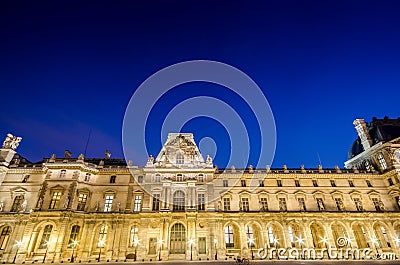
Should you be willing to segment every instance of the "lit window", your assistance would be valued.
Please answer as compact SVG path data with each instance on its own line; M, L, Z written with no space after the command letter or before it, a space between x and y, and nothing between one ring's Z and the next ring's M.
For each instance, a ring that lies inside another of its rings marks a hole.
M255 247L254 233L253 228L252 226L246 226L246 234L248 242L248 246L251 247Z
M113 194L109 194L105 196L104 212L111 212L112 210L112 206L114 198L114 195Z
M292 247L295 247L295 241L293 233L292 228L291 226L288 226L288 231L290 242Z
M141 206L142 196L140 195L136 195L134 201L134 212L140 212L141 210Z
M51 225L46 225L43 231L43 232L39 246L39 249L46 249L49 243L49 241L51 234L53 226Z
M104 245L106 241L108 231L108 227L107 225L103 225L100 227L98 240L97 244L97 248L102 248Z
M383 155L381 154L378 155L378 160L382 169L383 170L387 169L387 164Z
M9 239L11 232L11 228L9 226L5 226L1 231L0 238L0 250L4 250L6 247L9 240Z
M388 236L384 227L382 226L381 225L381 230L384 238L386 242L387 247L389 247L390 249L391 246Z
M50 206L49 204L49 209L57 209L59 205L59 202L61 198L62 193L60 191L56 191L52 193L51 197Z
M112 184L116 183L116 177L117 176L113 175L111 176L110 177L110 183Z
M76 246L76 244L78 237L80 229L80 226L78 225L74 225L71 230L68 246L66 247L71 248L75 248Z
M268 229L268 234L269 242L271 247L274 246L275 242L276 244L275 237L273 231L273 230L272 226L269 226Z
M225 243L227 248L233 248L234 246L234 234L233 227L231 226L226 226L225 229Z
M87 202L88 194L84 193L79 193L78 197L78 201L77 210L79 211L83 211L85 210L86 202Z

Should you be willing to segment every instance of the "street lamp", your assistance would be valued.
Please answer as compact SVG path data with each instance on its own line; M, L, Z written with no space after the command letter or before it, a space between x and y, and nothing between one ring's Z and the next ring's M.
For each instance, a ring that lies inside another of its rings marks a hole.
M191 255L190 260L192 261L193 260L193 256L192 255L193 249L194 239L189 239L190 248L191 252Z
M329 260L330 258L330 256L328 248L328 239L327 237L323 237L321 241L320 242L324 243L326 250L327 248L327 254ZM323 256L323 251L321 255Z
M158 242L159 246L159 251L158 260L161 261L161 253L163 242L162 238L161 240L160 238Z
M16 260L17 255L20 247L21 247L22 243L22 241L16 241L15 247L16 245L17 247L17 249L15 255L13 259L13 262L12 263L14 264Z
M45 241L45 243L44 243L46 246L46 248L44 256L42 263L45 263L46 255L47 257L48 248L50 244L50 242L49 241Z
M252 260L254 260L254 259L253 248L252 250L254 242L254 238L249 238L248 240L250 247Z
M137 247L140 241L139 239L134 239L134 242L133 243L135 248L134 257L134 261L138 260L137 259Z
M72 250L71 263L75 262L74 261L74 252L75 248L78 243L78 241L74 240L71 244L73 251Z
M371 242L375 249L376 253L378 253L378 249L376 245L377 242L378 244L378 242L377 238L373 237L372 239L371 237Z
M215 260L219 259L218 258L217 253L217 240L218 239L214 238L215 253Z
M99 239L98 245L100 249L99 252L98 258L98 262L100 262L101 256L102 247L103 247L105 243L105 239L101 239L100 241Z

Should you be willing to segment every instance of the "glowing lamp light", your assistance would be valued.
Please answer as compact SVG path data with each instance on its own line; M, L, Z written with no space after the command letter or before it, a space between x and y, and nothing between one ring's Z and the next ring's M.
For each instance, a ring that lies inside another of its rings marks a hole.
M399 236L397 236L394 238L394 242L399 245L400 245L400 240Z
M138 239L134 239L134 243L133 241L134 246L137 246L140 242L140 240Z
M189 239L189 244L192 245L194 244L194 239Z
M22 245L22 241L16 241L15 247L16 245L19 249Z
M328 244L328 239L329 238L325 237L321 239L323 240L319 241L325 244Z
M160 239L159 238L158 243L161 247L163 245L163 241L164 240Z
M254 239L253 238L249 238L248 241L250 244L251 245L255 244L254 243Z
M275 245L279 244L279 239L278 238L274 238L274 243Z
M300 236L299 238L298 236L296 241L297 243L298 241L299 245L304 245L304 239Z

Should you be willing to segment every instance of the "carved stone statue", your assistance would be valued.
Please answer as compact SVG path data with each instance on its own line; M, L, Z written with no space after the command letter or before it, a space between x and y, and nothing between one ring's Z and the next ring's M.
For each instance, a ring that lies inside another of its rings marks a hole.
M153 163L154 161L154 159L152 155L150 155L147 162L149 163Z
M2 148L7 149L9 149L16 150L16 149L19 145L22 139L22 137L18 137L11 135L13 134L8 133L6 137L6 138L3 143Z
M69 201L70 201L69 197L67 197L64 202L64 204L63 208L67 209L69 205Z
M79 160L83 161L84 159L84 154L81 153L78 157L78 161Z
M27 200L25 199L21 205L21 212L25 212L26 210L27 204Z
M287 168L288 170L287 165L283 165L283 170L287 170Z
M212 165L213 161L214 160L210 157L212 156L207 155L206 162L207 165Z
M120 212L121 204L119 201L116 206L116 211L119 212Z
M95 207L95 211L98 212L100 207L100 205L99 201L97 201Z
M72 154L69 150L65 150L64 154L64 158L68 159L69 158L70 158Z
M37 208L41 209L40 208L42 207L43 203L43 198L39 198L37 205Z
M385 211L385 208L383 203L380 199L379 203L379 207L381 211Z
M0 203L0 212L3 212L4 210L4 203L2 200Z

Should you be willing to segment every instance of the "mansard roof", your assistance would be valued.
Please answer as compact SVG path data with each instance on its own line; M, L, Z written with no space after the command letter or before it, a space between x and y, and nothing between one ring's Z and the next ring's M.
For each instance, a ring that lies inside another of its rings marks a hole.
M400 137L400 117L396 119L389 119L387 116L382 119L380 119L373 117L372 121L366 124L370 137L372 141L372 145L382 142L384 143ZM348 160L356 156L364 151L363 144L362 146L360 137L358 137L353 143L349 151L348 156Z

